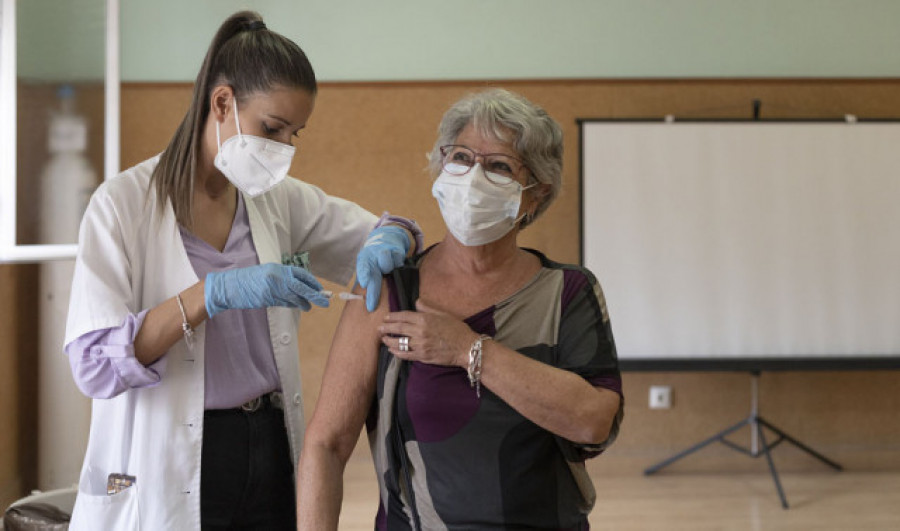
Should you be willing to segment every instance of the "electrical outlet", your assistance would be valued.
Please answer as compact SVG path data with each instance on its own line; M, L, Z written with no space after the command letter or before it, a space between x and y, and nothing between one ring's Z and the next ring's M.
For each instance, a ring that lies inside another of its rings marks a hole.
M649 405L650 409L670 409L672 406L672 390L670 386L650 386L649 395Z

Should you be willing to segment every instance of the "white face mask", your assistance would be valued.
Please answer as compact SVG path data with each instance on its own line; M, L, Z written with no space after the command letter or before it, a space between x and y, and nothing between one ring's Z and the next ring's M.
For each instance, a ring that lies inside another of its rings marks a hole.
M444 170L433 183L432 194L437 200L443 217L448 229L459 242L466 246L483 245L498 240L509 232L521 218L518 214L521 201L522 191L532 186L523 187L517 181L504 185L496 185L488 180L480 163L475 165L464 175L451 175Z
M238 115L236 99L233 99L237 134L222 143L220 139L220 124L216 120L216 131L218 152L214 160L215 167L221 171L231 183L250 197L255 197L273 188L286 177L295 151L294 147L271 140L241 133Z

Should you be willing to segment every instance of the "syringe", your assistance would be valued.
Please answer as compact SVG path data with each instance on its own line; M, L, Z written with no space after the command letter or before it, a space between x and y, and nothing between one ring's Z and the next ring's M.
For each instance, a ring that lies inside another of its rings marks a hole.
M349 292L341 292L335 293L329 290L322 290L318 292L329 299L336 297L342 300L351 300L364 299L361 295L354 294Z

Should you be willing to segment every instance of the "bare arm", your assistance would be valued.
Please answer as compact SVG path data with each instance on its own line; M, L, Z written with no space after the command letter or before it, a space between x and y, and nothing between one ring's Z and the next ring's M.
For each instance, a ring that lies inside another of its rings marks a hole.
M598 444L606 440L619 408L620 397L616 392L595 387L577 374L550 366L527 357L494 341L486 341L483 345L482 385L491 390L522 415L543 428L572 442L586 444Z
M143 365L147 366L158 360L176 343L184 337L182 326L183 318L175 297L171 297L148 312L141 327L134 340L135 356ZM205 281L202 280L180 293L188 321L192 327L196 327L208 318L205 303Z
M363 301L348 301L334 336L314 414L307 429L298 468L297 513L298 529L337 529L343 493L343 471L357 441L374 394L378 352L381 342L377 327L388 311L387 296L382 296L378 308L372 313L367 313ZM382 294L387 293L387 288L383 283ZM361 292L358 286L354 291Z

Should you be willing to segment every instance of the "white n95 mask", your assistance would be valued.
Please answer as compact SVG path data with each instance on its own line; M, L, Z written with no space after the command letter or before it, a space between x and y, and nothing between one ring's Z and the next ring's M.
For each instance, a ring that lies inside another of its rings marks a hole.
M250 197L255 197L271 189L286 178L295 151L295 147L264 138L241 134L236 99L233 99L237 134L222 143L220 139L220 124L216 120L216 132L218 152L214 160L215 167L221 171L231 183Z
M481 164L475 164L465 175L454 175L443 170L433 185L432 194L437 200L447 228L459 242L466 246L482 245L496 241L508 233L521 218L518 215L523 190L532 186L524 187L514 181L505 185L496 185L488 180Z

